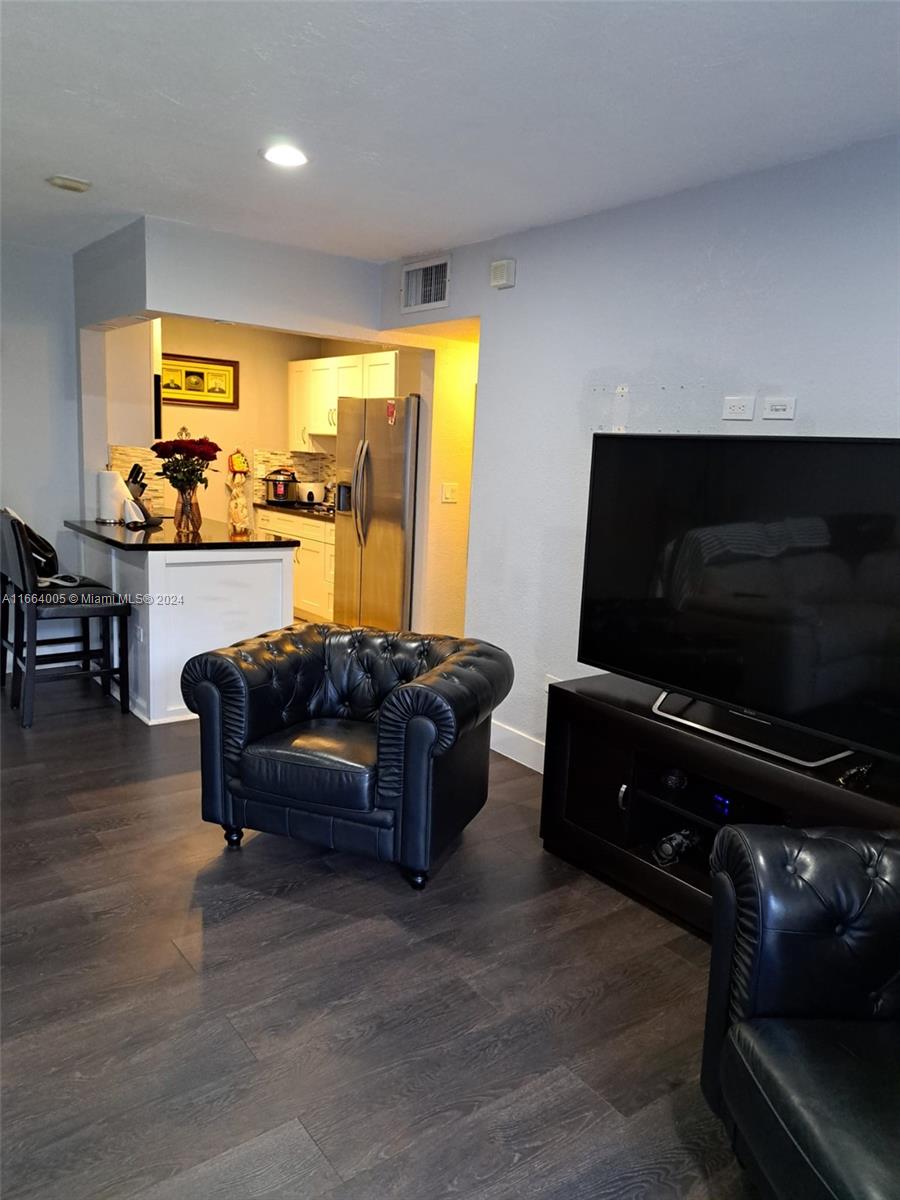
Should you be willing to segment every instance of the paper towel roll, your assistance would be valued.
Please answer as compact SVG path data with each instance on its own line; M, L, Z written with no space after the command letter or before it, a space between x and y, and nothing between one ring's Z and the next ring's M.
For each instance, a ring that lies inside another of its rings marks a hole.
M123 513L123 503L131 497L121 474L115 471L100 471L98 475L98 520L108 522L121 522Z

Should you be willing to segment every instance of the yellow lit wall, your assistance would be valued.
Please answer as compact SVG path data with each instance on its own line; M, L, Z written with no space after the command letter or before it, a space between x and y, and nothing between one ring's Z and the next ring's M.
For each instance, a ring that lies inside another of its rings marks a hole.
M391 332L383 336L395 342L434 350L434 379L431 418L424 426L425 440L420 445L420 479L414 587L414 626L421 631L461 635L465 632L465 604L474 424L478 365L478 340L460 341L430 335L420 328L414 334L407 330ZM444 504L441 499L442 483L457 483L457 504Z

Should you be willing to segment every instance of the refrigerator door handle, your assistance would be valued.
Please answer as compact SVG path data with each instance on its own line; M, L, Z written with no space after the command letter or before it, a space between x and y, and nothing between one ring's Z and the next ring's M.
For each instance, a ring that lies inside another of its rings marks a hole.
M360 546L365 547L367 534L366 525L366 519L368 507L368 483L366 468L369 456L369 442L367 438L363 444L359 467L359 480L360 502L358 506L359 518L359 528Z
M350 508L353 520L357 542L361 547L359 508L359 470L364 444L361 438L356 449L351 477L350 492Z

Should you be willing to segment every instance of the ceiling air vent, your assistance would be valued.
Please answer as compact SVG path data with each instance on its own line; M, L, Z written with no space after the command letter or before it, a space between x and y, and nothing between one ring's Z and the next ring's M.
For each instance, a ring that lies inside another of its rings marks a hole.
M409 312L448 306L450 261L449 257L442 257L406 264L403 268L401 288L401 312Z

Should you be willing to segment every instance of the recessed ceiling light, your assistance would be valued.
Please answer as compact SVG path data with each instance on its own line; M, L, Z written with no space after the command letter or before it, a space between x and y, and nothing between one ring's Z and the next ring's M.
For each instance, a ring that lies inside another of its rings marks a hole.
M284 167L297 167L306 164L308 160L301 150L289 143L277 143L260 152L261 156L270 163Z
M89 181L62 175L54 175L45 179L49 184L59 189L79 193L83 193L90 189L93 184Z

